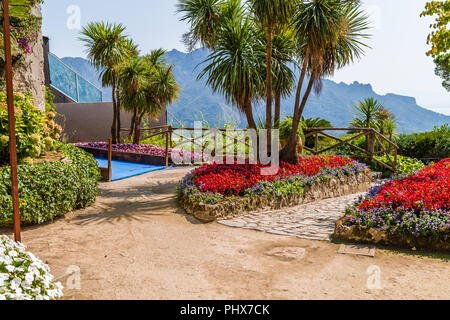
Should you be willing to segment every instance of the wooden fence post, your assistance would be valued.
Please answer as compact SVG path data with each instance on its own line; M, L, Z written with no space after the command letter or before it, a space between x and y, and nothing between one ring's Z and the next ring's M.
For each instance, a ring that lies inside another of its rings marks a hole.
M166 157L166 167L170 166L169 165L169 131L167 131L165 137L166 135L166 145L165 149L166 155L165 153Z
M315 153L318 154L319 148L319 132L316 132L315 137ZM304 143L306 144L306 140Z
M372 160L374 156L375 152L375 132L372 128L368 133L367 146L367 150L369 153L370 159Z

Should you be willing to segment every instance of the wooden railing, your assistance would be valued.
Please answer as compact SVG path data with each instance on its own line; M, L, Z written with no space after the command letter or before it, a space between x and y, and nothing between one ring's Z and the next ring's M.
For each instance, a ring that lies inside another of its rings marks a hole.
M376 130L371 128L310 128L308 129L304 129L305 136L305 140L310 137L314 137L314 147L310 148L304 145L304 149L316 155L324 153L345 145L354 150L358 151L363 154L353 154L350 156L354 157L365 158L375 162L391 171L395 173L397 172L397 159L399 147L394 143ZM360 132L360 133L349 138L343 139L339 138L325 132L327 131L341 131L346 133L351 132ZM321 136L322 136L338 142L336 144L320 149L319 142ZM366 137L367 145L366 150L353 144L350 142L362 137ZM385 155L387 158L389 163L385 163L375 158L380 155Z
M393 172L397 172L397 157L399 147L394 143L383 135L372 128L310 128L304 130L305 138L314 137L314 147L312 148L305 146L303 148L315 155L325 153L342 146L347 146L361 153L362 154L351 154L352 157L361 158L366 158L375 162ZM194 151L195 145L202 153L206 149L205 145L199 142L199 139L204 139L208 134L197 137L193 134L194 131L198 130L207 131L210 135L213 130L222 133L223 141L224 158L228 156L233 156L236 160L240 153L236 151L238 145L243 146L248 149L245 155L250 155L251 144L247 141L248 137L244 135L244 139L234 136L230 136L226 129L196 128L177 128L167 125L150 128L141 129L142 132L148 132L149 134L143 136L142 140L148 139L157 136L165 136L166 141L165 145L166 149L166 164L168 167L169 161L169 149L189 143ZM345 133L352 132L361 132L349 138L343 139L332 135L326 132L331 131L335 132L340 131ZM320 149L320 137L323 136L338 142L336 144ZM362 148L351 143L353 141L362 137L366 137L367 145L366 149ZM379 155L385 155L390 163L385 163L374 158ZM244 133L249 130L233 130L234 133ZM188 132L193 132L188 136L178 133L181 131ZM225 152L232 146L233 152ZM130 129L121 129L121 131L130 131Z

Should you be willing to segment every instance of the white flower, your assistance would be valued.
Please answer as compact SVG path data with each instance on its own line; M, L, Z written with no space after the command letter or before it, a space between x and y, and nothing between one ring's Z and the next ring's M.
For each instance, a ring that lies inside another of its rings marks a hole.
M63 296L62 287L61 283L53 283L54 277L50 274L50 270L49 266L45 264L30 253L25 251L26 247L22 244L14 242L6 236L0 235L0 264L6 269L6 273L0 272L0 300L10 299L25 300L47 300L59 298ZM21 266L16 268L13 263L23 262ZM37 287L31 288L34 282L39 283Z
M12 265L6 265L5 269L6 268L8 272L12 273L17 269Z

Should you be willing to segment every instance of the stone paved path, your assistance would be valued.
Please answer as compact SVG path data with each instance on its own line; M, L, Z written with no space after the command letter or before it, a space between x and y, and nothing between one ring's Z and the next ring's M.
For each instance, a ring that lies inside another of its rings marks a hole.
M227 220L219 220L218 223L232 227L256 230L279 235L294 236L304 239L317 240L329 240L334 231L334 226L336 221L343 216L346 208L358 198L361 194L355 194L336 198L323 200L290 208L285 208L277 210L268 210L251 213Z

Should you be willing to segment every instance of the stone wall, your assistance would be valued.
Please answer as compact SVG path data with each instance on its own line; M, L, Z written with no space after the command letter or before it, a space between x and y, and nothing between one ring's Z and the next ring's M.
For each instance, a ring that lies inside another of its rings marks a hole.
M43 37L41 29L37 36L37 41L34 42L32 46L32 52L25 56L25 60L24 63L14 70L14 91L27 91L32 93L34 100L33 104L41 110L45 110L45 88L44 65ZM35 16L42 17L41 9L41 5L37 4L31 11Z
M327 182L321 182L305 188L303 194L298 194L285 198L280 198L264 196L254 197L234 197L229 200L225 200L213 205L191 201L188 197L180 199L181 204L188 214L192 215L202 222L211 222L217 219L232 218L240 214L266 208L277 209L285 207L290 207L313 202L318 200L338 197L353 194L367 192L375 181L381 177L381 173L375 173L369 170L367 172L358 174L353 176L344 176L333 179Z

